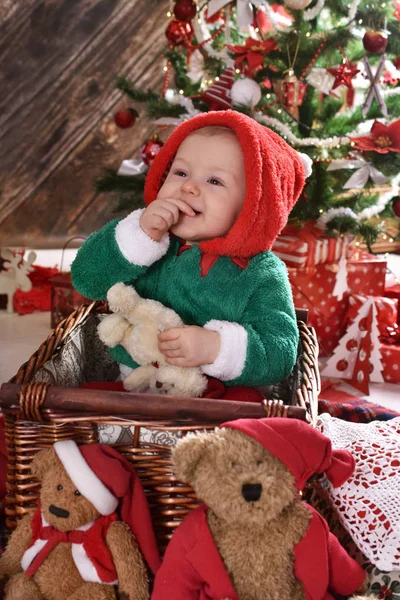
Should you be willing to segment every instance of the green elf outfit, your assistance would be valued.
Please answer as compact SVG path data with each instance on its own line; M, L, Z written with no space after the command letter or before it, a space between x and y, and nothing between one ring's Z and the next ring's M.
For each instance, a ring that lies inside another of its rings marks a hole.
M216 126L230 127L235 133L243 151L246 176L246 195L241 213L226 236L189 246L166 232L160 242L153 241L140 227L139 220L144 209L136 210L125 218L112 221L99 231L91 235L80 249L72 266L72 278L75 288L88 298L105 299L108 289L118 282L134 285L141 296L159 301L177 312L186 325L196 325L221 333L221 349L215 362L201 367L206 375L220 380L227 386L262 386L279 382L291 372L296 359L298 340L298 331L290 286L285 265L270 250L274 241L287 222L288 215L302 191L310 160L293 149L278 135L245 115L229 110L201 114L181 124L174 130L153 162L146 179L145 192L146 206L155 200L180 144L191 133L203 127ZM132 368L137 366L121 345L109 350L113 358L122 365Z

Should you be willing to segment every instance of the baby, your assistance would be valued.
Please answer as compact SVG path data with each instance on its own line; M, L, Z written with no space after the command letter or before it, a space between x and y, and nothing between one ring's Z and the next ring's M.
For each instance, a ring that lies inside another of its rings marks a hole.
M73 284L78 291L89 298L104 299L110 287L119 281L134 285L141 296L154 299L175 310L186 324L185 328L173 328L159 334L159 347L169 365L200 366L205 374L223 381L226 386L261 386L279 382L290 373L296 360L298 333L292 297L285 266L269 249L286 223L289 212L301 193L307 174L307 157L296 152L278 135L246 116L233 111L218 111L196 116L175 129L155 159L146 179L145 192L146 208L134 211L124 219L111 221L98 232L92 234L79 251L72 267ZM137 366L121 345L109 351L121 365L122 374Z

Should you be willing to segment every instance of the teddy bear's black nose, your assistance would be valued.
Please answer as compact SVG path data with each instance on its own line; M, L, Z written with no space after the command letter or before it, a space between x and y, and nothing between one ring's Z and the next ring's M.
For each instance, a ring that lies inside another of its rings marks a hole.
M59 517L64 518L68 518L70 513L67 511L63 509L53 505L50 505L49 508L49 512L50 512L56 516Z
M242 486L242 494L244 498L247 502L257 501L260 499L262 490L262 485L258 483L255 484L251 483L247 483Z

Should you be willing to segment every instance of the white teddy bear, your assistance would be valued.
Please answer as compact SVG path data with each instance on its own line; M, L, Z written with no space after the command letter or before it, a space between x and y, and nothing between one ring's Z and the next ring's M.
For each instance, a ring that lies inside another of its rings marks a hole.
M113 314L107 315L98 326L98 333L101 340L109 347L114 347L121 344L136 363L141 365L129 374L123 382L124 388L129 391L134 391L138 392L146 390L156 394L164 394L188 397L200 397L206 388L207 380L198 367L181 367L169 365L165 362L164 355L158 350L158 334L163 331L175 327L183 327L184 323L176 313L155 300L141 298L134 288L123 283L118 283L109 289L107 296L109 307Z

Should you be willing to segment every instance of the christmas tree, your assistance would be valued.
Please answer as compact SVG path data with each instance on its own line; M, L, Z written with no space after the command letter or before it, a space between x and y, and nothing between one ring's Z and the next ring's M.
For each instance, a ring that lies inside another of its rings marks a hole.
M372 0L287 0L271 4L265 0L205 1L172 0L166 16L166 50L159 64L165 73L163 89L150 91L135 89L125 77L120 77L116 85L130 100L131 108L115 113L115 121L119 127L132 127L137 117L152 119L155 131L153 139L145 140L137 154L96 182L100 191L118 191L120 200L117 210L131 210L141 205L145 174L167 135L176 125L200 112L231 108L245 113L279 133L296 149L309 154L313 161L313 172L301 197L290 216L290 222L301 225L308 220L316 221L318 226L335 235L349 233L361 236L370 247L384 227L384 217L400 216L400 40L399 32L400 2L379 2Z

